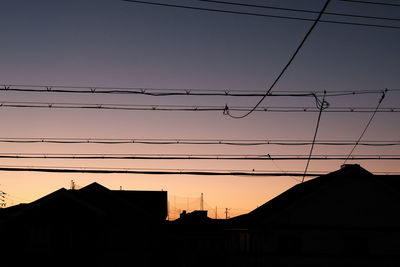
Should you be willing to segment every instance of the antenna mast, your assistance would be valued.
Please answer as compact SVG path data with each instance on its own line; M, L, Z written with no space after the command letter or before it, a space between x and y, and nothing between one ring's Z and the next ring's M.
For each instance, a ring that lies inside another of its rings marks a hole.
M75 190L75 184L74 180L71 180L71 184L70 188L71 190Z

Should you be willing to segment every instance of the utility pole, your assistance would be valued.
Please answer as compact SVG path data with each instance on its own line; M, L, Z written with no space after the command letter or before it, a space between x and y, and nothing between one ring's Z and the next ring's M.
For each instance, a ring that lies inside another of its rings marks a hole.
M216 205L215 212L215 219L218 219L217 208L217 207Z
M228 219L229 218L228 213L230 209L229 208L225 208L225 219Z
M201 193L200 208L201 211L205 210L204 209L204 202L203 193Z
M72 179L71 182L70 190L71 188L71 190L75 190L75 183Z

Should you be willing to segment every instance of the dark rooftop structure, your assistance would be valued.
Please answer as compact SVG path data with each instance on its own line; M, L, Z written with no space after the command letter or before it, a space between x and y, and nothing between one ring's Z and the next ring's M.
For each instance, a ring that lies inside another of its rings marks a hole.
M78 190L68 190L69 192L82 199L95 205L101 205L103 209L116 210L121 210L123 207L127 213L129 212L136 213L141 216L149 217L154 220L162 221L166 219L168 214L167 195L167 191L149 191L127 190L110 190L95 182Z
M50 263L54 260L63 259L67 262L72 259L65 256L73 250L74 259L81 258L80 263L101 265L123 263L134 253L136 258L136 262L146 262L145 258L155 251L159 251L160 244L167 213L167 191L145 191L111 190L97 183L93 183L78 190L69 190L62 188L31 203L3 209L0 213L0 235L3 242L7 244L1 258L6 262L23 264L33 262ZM16 252L26 257L10 257Z
M339 170L323 175L296 185L247 214L225 220L218 220L207 217L207 210L181 214L181 218L174 221L166 221L167 209L167 191L136 191L110 190L96 183L87 186L79 190L60 189L34 202L4 209L0 213L0 235L7 248L17 248L20 255L30 255L17 259L41 262L45 259L64 259L66 252L73 251L74 255L85 255L86 265L109 266L124 266L125 262L134 259L134 263L141 266L159 266L172 257L174 266L204 266L208 265L229 266L333 266L400 266L400 175L375 175L356 164L342 166Z
M392 223L395 225L400 225L400 219L394 211L400 207L400 175L375 175L362 168L359 164L352 165L343 165L341 169L294 186L288 190L249 213L232 219L232 222L238 223L244 226L248 224L254 225L269 224L305 224L316 225L320 224L329 225L353 225L388 226Z
M256 266L400 266L400 248L398 241L400 237L400 175L375 175L362 168L359 164L341 166L339 170L296 185L258 208L247 214L231 219L229 223L230 237L230 250L238 265L251 262Z

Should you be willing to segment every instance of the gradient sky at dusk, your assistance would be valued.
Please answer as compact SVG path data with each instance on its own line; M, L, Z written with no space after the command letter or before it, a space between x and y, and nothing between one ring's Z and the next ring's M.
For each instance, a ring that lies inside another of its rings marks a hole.
M311 22L226 14L144 5L115 0L35 0L2 0L1 4L0 29L3 38L0 44L0 84L59 85L125 87L233 90L266 90L284 66L309 28ZM244 119L236 120L217 112L184 112L0 108L1 137L149 138L244 139L312 139L318 113L254 113ZM273 91L366 90L399 89L400 30L335 24L319 23L290 67ZM71 179L81 186L96 181L112 189L167 190L170 196L197 197L203 192L207 203L213 206L249 211L297 183L293 177L277 177L257 178L241 177L129 175L125 174L56 174L24 172L18 173L0 172L0 189L8 194L8 205L34 200L61 187L68 187ZM95 153L272 154L308 154L310 146L289 147L267 146L233 147L218 145L112 145L8 144L0 143L2 153ZM159 160L97 160L1 159L0 165L146 168L165 169L271 170L304 171L306 161L287 161ZM168 105L186 105L253 106L260 98L206 97L159 97L127 95L86 95L10 92L0 91L1 101L17 101L102 103ZM372 113L323 113L317 139L357 140ZM399 113L377 113L363 140L399 140ZM326 11L400 18L400 7L376 6L332 0ZM328 98L331 107L375 107L381 95L369 95ZM284 7L320 10L325 2L321 0L285 1L258 1L244 2ZM282 98L266 98L261 106L315 106L313 98ZM387 171L400 172L397 161L381 161L358 161L371 172ZM398 146L388 147L358 147L353 154L400 154ZM309 171L332 171L339 168L343 161L311 161ZM315 146L314 154L348 154L351 147ZM400 92L388 92L381 106L399 108ZM227 7L181 0L160 2L222 8ZM289 14L268 10L262 12L272 14ZM356 21L371 23L381 22L369 19ZM400 22L382 22L391 25L400 26ZM325 14L324 19L338 19ZM243 11L256 12L253 8Z

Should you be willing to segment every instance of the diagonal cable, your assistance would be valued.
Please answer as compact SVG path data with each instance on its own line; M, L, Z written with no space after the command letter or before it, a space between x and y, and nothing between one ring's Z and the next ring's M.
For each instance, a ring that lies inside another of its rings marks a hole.
M263 101L270 93L274 87L286 71L293 61L308 38L320 19L328 5L330 1L331 0L327 0L320 12L318 16L302 40L293 54L290 59L284 67L271 85L267 92L265 94L251 110L243 115L238 116L230 114L228 109L227 113L226 114L233 118L238 119L244 118L246 117L255 111Z
M362 133L354 145L352 149L343 163L344 165L350 157L361 140L365 133L369 127L369 126L377 112L382 102L385 97L386 91L384 91L375 109L375 110L371 116Z
M304 180L304 179L307 174L308 169L312 154L316 139L317 134L319 127L322 111L328 107L329 105L325 100L325 96L324 96L322 101L320 102L318 99L317 104L319 107L319 113L316 125L316 127L313 139L311 146L309 156L306 165L305 170L301 181L303 184Z

